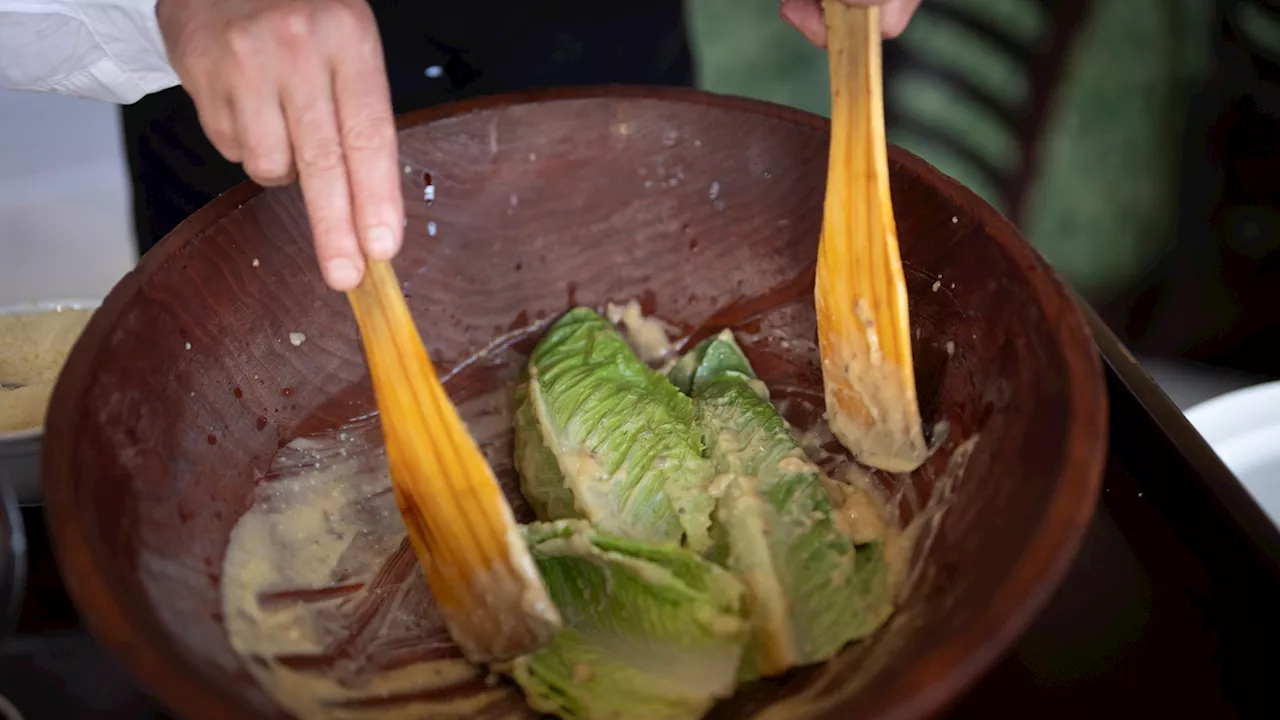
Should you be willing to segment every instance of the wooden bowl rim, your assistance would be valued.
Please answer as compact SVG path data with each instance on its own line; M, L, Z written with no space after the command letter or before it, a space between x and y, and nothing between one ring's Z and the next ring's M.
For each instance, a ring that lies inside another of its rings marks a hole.
M872 706L853 697L826 713L829 718L843 717L857 704L862 716L884 718L922 718L942 711L994 664L1044 605L1072 562L1094 511L1106 455L1107 402L1101 362L1075 298L1037 252L1022 239L1013 225L974 193L904 149L890 147L891 160L960 207L992 237L1019 267L1036 270L1028 274L1028 284L1043 308L1063 308L1050 324L1064 354L1072 410L1063 465L1044 523L984 610L903 672L887 680L893 686ZM71 452L58 449L69 448L81 421L77 408L91 384L98 358L118 316L149 276L199 239L217 220L263 192L260 186L246 181L227 191L179 225L112 289L78 341L60 377L51 400L43 457L46 509L52 541L66 587L90 630L155 698L193 720L221 720L251 716L250 704L201 679L201 672L175 648L153 614L120 602L105 570L114 562L93 538L101 534L95 523L82 523ZM603 85L502 94L437 106L403 115L396 120L400 130L467 114L518 105L568 101L622 99L653 100L745 112L826 132L830 122L821 116L769 102L684 88Z

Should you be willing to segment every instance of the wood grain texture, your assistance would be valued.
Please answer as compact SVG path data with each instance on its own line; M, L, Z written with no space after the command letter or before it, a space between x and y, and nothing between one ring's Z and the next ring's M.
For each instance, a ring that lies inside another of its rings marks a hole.
M228 535L279 447L298 435L331 428L374 411L374 402L352 316L342 296L325 290L315 266L300 196L294 188L265 190L247 184L233 189L179 227L111 292L74 351L51 400L44 459L47 511L64 578L92 631L169 707L189 719L284 717L241 668L222 631L217 586ZM796 394L822 398L817 356L790 353L789 344L817 339L811 294L825 177L827 125L821 118L772 105L678 90L602 88L493 98L430 110L402 119L401 150L409 217L406 248L395 265L426 343L442 375L504 332L553 317L573 305L641 297L645 308L695 335L728 321L747 332L765 311L781 341L752 343L747 349L767 380ZM939 710L986 669L1017 635L1060 579L1091 516L1106 450L1106 404L1099 360L1076 305L1046 265L989 206L915 157L893 148L889 160L913 321L913 347L922 412L927 423L949 422L951 439L908 481L915 495L927 497L960 439L981 435L927 560L932 571L902 609L916 621L852 697L820 669L746 691L719 711L726 717L820 682L839 700L814 714L832 718L920 717ZM424 171L437 187L433 206L422 201ZM463 383L450 383L455 402L469 391ZM290 332L306 333L307 341L294 348Z
M891 194L884 121L879 8L852 8L837 0L825 2L832 99L831 147L816 274L815 298L826 398L833 433L863 464L895 472L914 472L929 456L917 402L908 299Z
M394 494L413 549L429 585L438 610L465 657L478 664L512 660L547 646L563 626L525 545L509 541L521 532L494 474L442 383L427 353L391 263L370 260L362 284L348 293L370 371Z

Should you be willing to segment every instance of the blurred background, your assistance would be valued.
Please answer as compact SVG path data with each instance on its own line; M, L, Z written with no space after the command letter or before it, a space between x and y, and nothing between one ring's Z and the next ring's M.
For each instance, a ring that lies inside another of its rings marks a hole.
M1225 370L1219 376L1280 373L1280 297L1276 264L1280 238L1279 121L1280 3L1257 0L925 0L904 35L885 47L886 109L890 138L975 190L1014 221L1062 275L1080 291L1181 400L1200 392L1184 383L1202 363ZM691 0L702 83L708 88L772 100L821 113L829 111L823 57L775 21L773 4L735 0ZM767 52L744 50L747 42Z
M1251 379L1280 373L1276 258L1280 240L1280 165L1276 51L1280 49L1280 9L1261 0L925 0L904 36L886 46L886 103L891 138L969 186L1011 218L1068 281L1074 285L1143 358L1176 401L1185 405ZM125 162L116 108L89 101L0 91L0 305L32 298L102 296L135 260ZM829 107L825 56L778 19L775 0L687 0L699 81L705 89L764 99L827 115Z

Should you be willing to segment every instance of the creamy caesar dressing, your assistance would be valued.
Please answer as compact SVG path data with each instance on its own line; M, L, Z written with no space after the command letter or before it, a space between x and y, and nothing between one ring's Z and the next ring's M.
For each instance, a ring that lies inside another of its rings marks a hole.
M816 470L816 466L804 456L789 455L778 461L777 468L780 472L787 473L796 473Z
M898 367L872 361L867 353L841 348L832 351L832 356L823 359L824 378L842 377L843 381L827 382L826 390L829 424L834 435L864 464L891 472L911 472L918 468L929 456L913 388L908 388Z
M606 317L613 323L622 327L626 340L643 362L650 364L665 361L672 353L673 347L669 339L669 331L674 332L673 328L656 318L645 316L638 301L633 299L622 305L608 303L606 307Z
M718 498L722 496L728 486L737 476L731 473L722 473L714 476L708 487L708 493L713 497Z
M231 645L255 679L291 714L309 720L393 720L428 717L534 718L516 689L463 659L439 615L407 539L392 489L376 415L335 431L295 440L277 453L267 474L256 483L252 505L233 528L224 560L221 587L224 622ZM510 409L511 377L498 377L490 390L459 405L459 410L498 478L511 478Z
M930 455L930 448L926 445L910 364L903 368L896 359L884 357L881 341L869 303L861 297L854 301L852 314L856 323L843 312L824 307L823 293L819 292L816 299L819 316L831 318L841 326L828 329L819 335L828 420L832 431L842 444L864 464L891 472L911 472L921 466Z
M834 507L838 509L836 520L842 532L856 544L865 544L890 534L890 527L884 518L883 507L873 497L872 493L865 489L849 483L836 482L824 477L824 484Z

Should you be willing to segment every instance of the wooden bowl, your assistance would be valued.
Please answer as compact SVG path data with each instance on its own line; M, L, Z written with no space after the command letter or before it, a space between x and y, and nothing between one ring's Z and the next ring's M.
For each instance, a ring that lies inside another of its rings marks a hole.
M55 391L46 431L44 478L52 533L66 583L91 629L160 700L183 717L209 719L277 718L287 714L255 683L229 645L222 620L218 585L229 535L280 447L297 436L341 426L375 409L353 319L344 298L322 287L297 189L265 190L246 183L225 194L179 227L111 292L75 349ZM597 89L499 97L429 110L403 119L401 137L409 239L397 266L426 343L443 371L461 367L496 337L550 319L573 305L641 298L646 309L693 335L730 324L751 337L747 349L767 380L817 413L821 383L815 354L812 282L827 160L827 121L774 105L680 90ZM1101 364L1071 294L1013 227L976 196L909 153L891 151L894 201L909 280L922 408L928 424L950 426L940 453L911 478L880 477L910 508L949 492L950 503L919 566L920 576L890 627L826 665L747 689L716 711L720 717L745 717L782 697L797 696L796 717L919 718L941 709L996 660L1046 599L1070 562L1094 507L1106 450L1107 420ZM464 371L449 386L459 403L470 392ZM437 191L433 205L422 201L428 171ZM966 466L954 455L966 440L973 449Z

